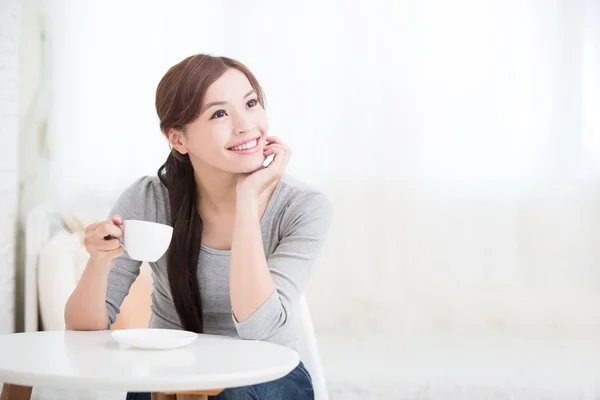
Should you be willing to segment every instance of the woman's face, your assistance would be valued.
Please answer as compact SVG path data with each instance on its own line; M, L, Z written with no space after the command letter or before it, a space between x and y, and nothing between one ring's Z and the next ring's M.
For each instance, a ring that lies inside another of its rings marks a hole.
M237 69L230 68L225 74L212 84L208 89L203 100L200 113L196 120L186 126L184 135L173 130L169 137L171 142L175 148L183 154L188 154L195 168L211 168L230 173L249 173L258 170L263 164L265 160L263 150L268 129L268 123L265 111L258 101L258 97L245 75Z

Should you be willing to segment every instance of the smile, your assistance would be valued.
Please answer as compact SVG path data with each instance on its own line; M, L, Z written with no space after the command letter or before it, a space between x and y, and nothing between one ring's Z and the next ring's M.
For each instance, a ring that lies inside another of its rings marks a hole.
M259 138L255 138L255 139L250 140L242 144L238 145L228 148L228 150L240 153L246 154L251 153L259 149Z

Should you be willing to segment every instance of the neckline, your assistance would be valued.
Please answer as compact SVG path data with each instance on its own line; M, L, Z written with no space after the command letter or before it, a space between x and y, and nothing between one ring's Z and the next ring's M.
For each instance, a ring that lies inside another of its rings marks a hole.
M285 174L284 173L277 183L275 188L272 193L266 208L261 218L260 222L261 232L263 227L264 222L269 218L272 212L274 201L279 194L281 189ZM231 250L222 250L211 248L201 243L201 250L211 254L220 255L229 255L231 252Z

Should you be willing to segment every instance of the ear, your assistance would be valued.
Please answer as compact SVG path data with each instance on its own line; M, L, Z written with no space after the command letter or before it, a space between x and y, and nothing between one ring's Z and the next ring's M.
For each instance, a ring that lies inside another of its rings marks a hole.
M187 147L184 133L182 131L171 128L167 134L170 143L172 147L176 149L179 153L184 154L188 154L188 149Z

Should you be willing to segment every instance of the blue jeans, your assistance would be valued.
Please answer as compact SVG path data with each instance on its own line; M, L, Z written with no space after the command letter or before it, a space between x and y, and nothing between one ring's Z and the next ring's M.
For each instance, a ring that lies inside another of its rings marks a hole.
M209 399L220 400L278 400L282 399L289 400L314 400L314 394L311 377L301 361L298 366L287 375L279 379L265 383L242 387L226 389L217 396L209 396ZM151 400L151 393L128 393L125 400Z

